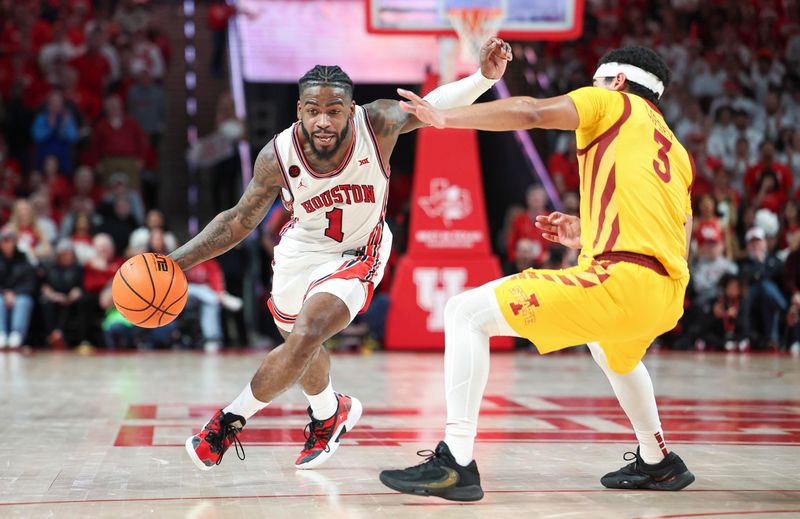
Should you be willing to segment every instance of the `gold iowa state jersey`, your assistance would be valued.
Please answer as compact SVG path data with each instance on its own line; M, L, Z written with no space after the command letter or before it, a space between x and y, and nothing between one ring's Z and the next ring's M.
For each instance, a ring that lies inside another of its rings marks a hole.
M579 117L579 126L576 130L580 179L581 254L591 257L610 251L627 251L655 257L663 264L672 279L688 276L688 267L685 259L686 241L684 225L691 210L690 190L694 175L694 166L690 156L667 125L657 107L640 96L594 87L585 87L566 94L574 101Z

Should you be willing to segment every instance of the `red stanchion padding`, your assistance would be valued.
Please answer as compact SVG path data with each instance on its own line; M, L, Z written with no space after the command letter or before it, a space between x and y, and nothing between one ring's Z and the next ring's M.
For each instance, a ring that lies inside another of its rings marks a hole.
M407 255L399 260L393 281L391 295L391 303L385 335L385 345L387 349L444 349L444 311L447 300L469 288L476 287L501 276L501 269L497 258L488 255L475 259L464 259L455 261L451 258L417 258L411 255ZM496 338L491 341L492 349L513 349L513 338Z
M491 255L476 132L472 130L443 130L425 128L419 130L412 197L408 254L414 256L436 256L447 255L462 256Z

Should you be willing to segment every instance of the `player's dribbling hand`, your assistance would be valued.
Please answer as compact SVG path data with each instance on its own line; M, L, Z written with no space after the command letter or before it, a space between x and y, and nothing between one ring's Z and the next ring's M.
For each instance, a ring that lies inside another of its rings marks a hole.
M496 37L491 37L482 46L480 52L480 66L482 75L488 79L497 80L501 79L507 67L507 63L513 59L512 49L508 43L501 39Z
M580 222L579 217L558 212L554 212L548 215L540 215L536 217L535 226L543 231L542 236L546 239L573 249L580 249Z
M441 110L438 109L414 93L404 89L398 88L397 91L400 96L408 100L399 102L400 107L406 112L414 115L422 122L433 126L437 128L445 128L444 118Z

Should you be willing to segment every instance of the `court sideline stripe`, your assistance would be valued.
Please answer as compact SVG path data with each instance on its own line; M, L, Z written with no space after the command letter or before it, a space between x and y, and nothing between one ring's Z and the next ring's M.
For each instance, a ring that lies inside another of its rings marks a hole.
M783 509L781 510L769 510L747 511L708 512L696 513L650 516L641 516L633 519L675 519L680 518L703 517L738 515L749 515L770 514L799 513L800 509Z
M311 493L309 494L282 494L278 495L220 496L159 497L147 498L68 500L17 502L0 502L0 506L50 505L63 504L148 502L238 499L273 499L330 497L331 493ZM614 490L600 489L567 489L565 490L495 490L483 491L487 494L528 494L551 493L614 493ZM800 493L800 489L794 490L764 489L699 489L695 490L681 490L685 493L716 493L727 492L750 493ZM335 494L339 497L346 497L404 495L396 492L354 492ZM670 515L668 516L650 516L646 519L662 519L684 517L692 517L692 515ZM710 513L697 515L729 515L743 512L724 512L714 514ZM618 493L629 494L633 492L626 490ZM650 494L653 492L644 490L638 492ZM795 512L800 510L788 510L784 512Z

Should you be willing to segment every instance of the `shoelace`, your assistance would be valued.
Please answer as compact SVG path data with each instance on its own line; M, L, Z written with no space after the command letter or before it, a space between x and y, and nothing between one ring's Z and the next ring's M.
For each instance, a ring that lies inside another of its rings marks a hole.
M638 466L639 458L635 452L628 451L623 454L623 460L631 462L626 468L630 468L634 469Z
M304 435L306 439L304 450L311 450L319 439L325 441L324 451L329 453L329 441L333 432L333 427L327 427L329 428L322 427L324 422L316 420L312 418L312 421L307 424L304 430Z
M416 453L418 456L426 458L425 461L415 466L407 467L406 470L417 469L422 470L430 465L438 465L442 462L440 458L435 451L428 449L424 450L421 450Z
M215 424L219 427L218 431L211 430L206 438L213 448L221 453L216 462L216 466L220 464L225 453L223 446L225 439L229 438L234 446L237 456L241 461L245 460L245 453L241 442L237 435L242 430L230 424L220 426L219 422L223 419L220 417Z

